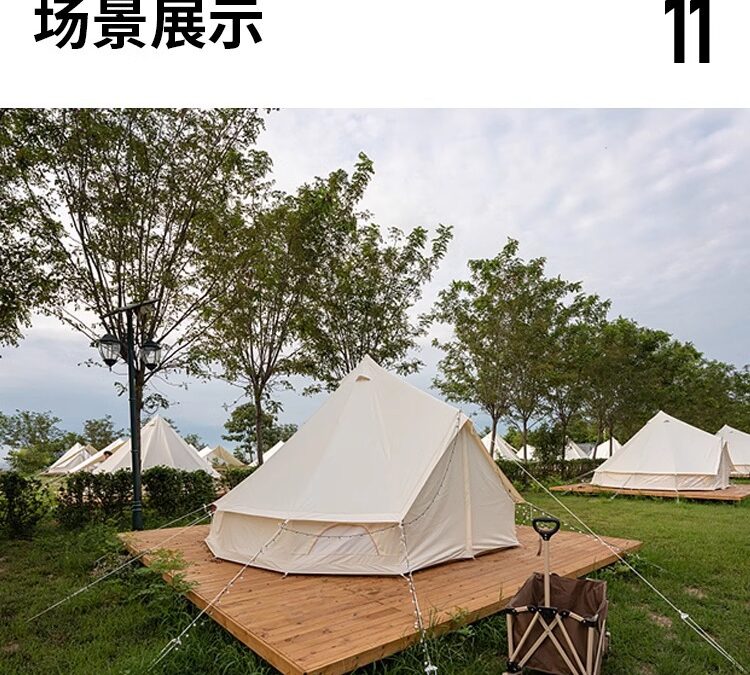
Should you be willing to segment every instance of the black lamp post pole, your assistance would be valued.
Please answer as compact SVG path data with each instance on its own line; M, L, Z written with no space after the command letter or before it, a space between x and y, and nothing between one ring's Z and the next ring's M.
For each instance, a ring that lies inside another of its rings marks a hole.
M143 530L142 488L141 483L141 443L136 374L136 358L134 328L134 316L150 310L157 303L153 300L147 300L143 302L133 303L116 309L104 315L101 320L124 313L126 317L126 343L125 347L128 370L130 431L133 489L132 516L132 530ZM109 333L99 340L99 347L106 364L111 368L121 355L122 345L116 337ZM156 367L161 347L151 340L141 345L142 353L146 354L142 359L142 365L152 370Z
M131 452L133 483L132 530L143 530L142 494L141 479L141 449L140 422L137 407L135 353L133 321L133 308L126 308L127 332L127 357L129 388L130 427L131 433Z

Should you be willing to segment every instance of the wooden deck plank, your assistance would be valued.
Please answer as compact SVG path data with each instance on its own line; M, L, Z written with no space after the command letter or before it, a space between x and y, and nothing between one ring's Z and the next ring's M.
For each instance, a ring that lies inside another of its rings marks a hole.
M218 606L213 606L208 614L228 631L285 675L339 675L397 652L418 641L411 599L406 581L402 577L285 575L249 566ZM542 569L542 559L537 556L538 536L528 527L518 526L520 546L415 572L414 579L423 614L435 633L450 631L460 622L473 621L490 615L502 609L531 573ZM133 554L160 547L160 542L174 536L163 548L179 553L188 565L182 574L195 585L186 597L198 607L205 608L241 567L237 564L215 559L204 543L208 526L197 526L125 534L120 536ZM561 530L551 545L551 567L558 574L570 577L582 576L617 559L607 547L588 536ZM629 553L640 548L640 542L613 538L605 539L619 550ZM152 558L151 552L142 558L148 566Z
M577 483L568 485L561 485L550 488L552 491L586 495L601 494L606 494L628 496L645 496L672 499L679 499L699 501L715 501L738 502L750 498L750 484L733 484L729 487L721 490L707 491L672 491L623 488L619 489L596 486L589 483Z

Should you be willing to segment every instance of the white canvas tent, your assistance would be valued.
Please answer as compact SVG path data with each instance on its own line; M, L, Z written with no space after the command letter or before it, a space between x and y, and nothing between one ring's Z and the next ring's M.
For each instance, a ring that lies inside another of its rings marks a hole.
M585 452L576 442L569 438L566 444L565 449L564 459L567 461L582 459L586 459L588 456Z
M719 437L699 429L660 411L625 444L618 453L605 461L594 473L592 484L603 487L660 490L714 490L728 487L732 465L725 442Z
M115 452L119 448L129 440L127 439L118 438L101 450L92 455L73 469L73 472L85 471L92 472L93 469Z
M202 458L210 462L213 466L236 467L243 467L246 465L221 445L218 445L213 448L207 446L200 451L199 453Z
M195 471L202 470L217 478L218 474L208 462L200 456L194 448L183 440L171 426L161 416L154 416L141 428L141 466L143 470L156 466L165 466L188 471ZM107 459L103 461L94 469L93 473L113 473L121 469L131 469L131 444L129 439Z
M733 428L728 425L724 425L717 433L727 444L727 448L732 462L734 466L734 474L743 476L750 475L750 434Z
M217 557L281 572L319 574L397 574L517 544L513 504L521 499L486 451L467 416L382 369L367 356L297 433L284 444L285 449L218 501L206 544Z
M51 465L46 469L44 473L50 475L58 475L71 473L79 465L84 461L97 452L92 446L76 443Z
M271 447L268 451L264 452L263 457L264 463L268 461L272 457L285 445L285 441L279 441Z
M496 433L495 442L495 449L494 453L490 450L492 432L490 432L481 439L484 446L493 457L498 457L505 460L516 461L516 450L500 435Z
M595 449L595 455L593 452L591 457L598 459L607 459L610 455L610 438L597 445ZM611 438L612 444L611 450L613 455L619 451L622 447L622 444L614 437Z
M527 453L526 457L528 461L532 461L536 459L536 450L535 446L527 443L526 446ZM517 458L521 460L525 460L523 446L521 446L516 453Z

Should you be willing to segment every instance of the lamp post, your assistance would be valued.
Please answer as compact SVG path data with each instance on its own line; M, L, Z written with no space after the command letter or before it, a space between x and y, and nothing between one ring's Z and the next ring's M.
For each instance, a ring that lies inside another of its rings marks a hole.
M159 344L151 340L141 345L139 355L135 350L134 327L134 315L149 311L157 303L153 300L130 304L116 309L101 318L105 318L124 313L126 318L126 342L124 348L128 369L129 406L131 439L131 453L133 484L132 530L143 530L141 475L141 452L140 421L138 415L136 392L136 360L140 359L145 366L151 370L158 366L161 358L161 348ZM108 332L97 342L103 362L111 368L122 354L123 346L118 338Z

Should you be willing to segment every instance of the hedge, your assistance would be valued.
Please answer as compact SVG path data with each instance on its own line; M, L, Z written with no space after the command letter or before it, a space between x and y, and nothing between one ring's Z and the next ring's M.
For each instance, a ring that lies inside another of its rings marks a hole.
M525 463L521 462L521 467L518 462L500 459L497 463L508 478L518 487L525 489L535 483L524 470L522 466L535 478L543 483L551 483L571 481L587 477L606 459L579 459L567 461L560 460L532 461Z
M92 474L85 472L79 472L69 475L58 491L58 500L56 515L60 523L69 527L79 527L92 522L100 522L121 517L130 506L132 501L132 479L130 470L123 469L113 473Z
M210 475L202 471L189 472L161 466L151 468L143 472L143 483L144 489L147 494L148 505L161 515L170 516L177 516L188 513L203 505L211 504L216 498L216 491L213 479Z
M82 472L71 474L59 489L56 515L60 523L69 527L79 527L89 523L124 518L130 509L132 501L132 475L130 470L124 469L114 473L93 474ZM142 478L145 505L161 516L181 516L215 500L216 494L213 478L203 471L189 472L167 467L154 467L143 471Z
M251 467L234 467L228 468L223 472L222 481L227 490L231 490L253 473L256 467Z
M0 524L11 538L20 539L30 539L38 523L42 519L49 509L48 497L39 480L24 477L16 472L0 472Z

